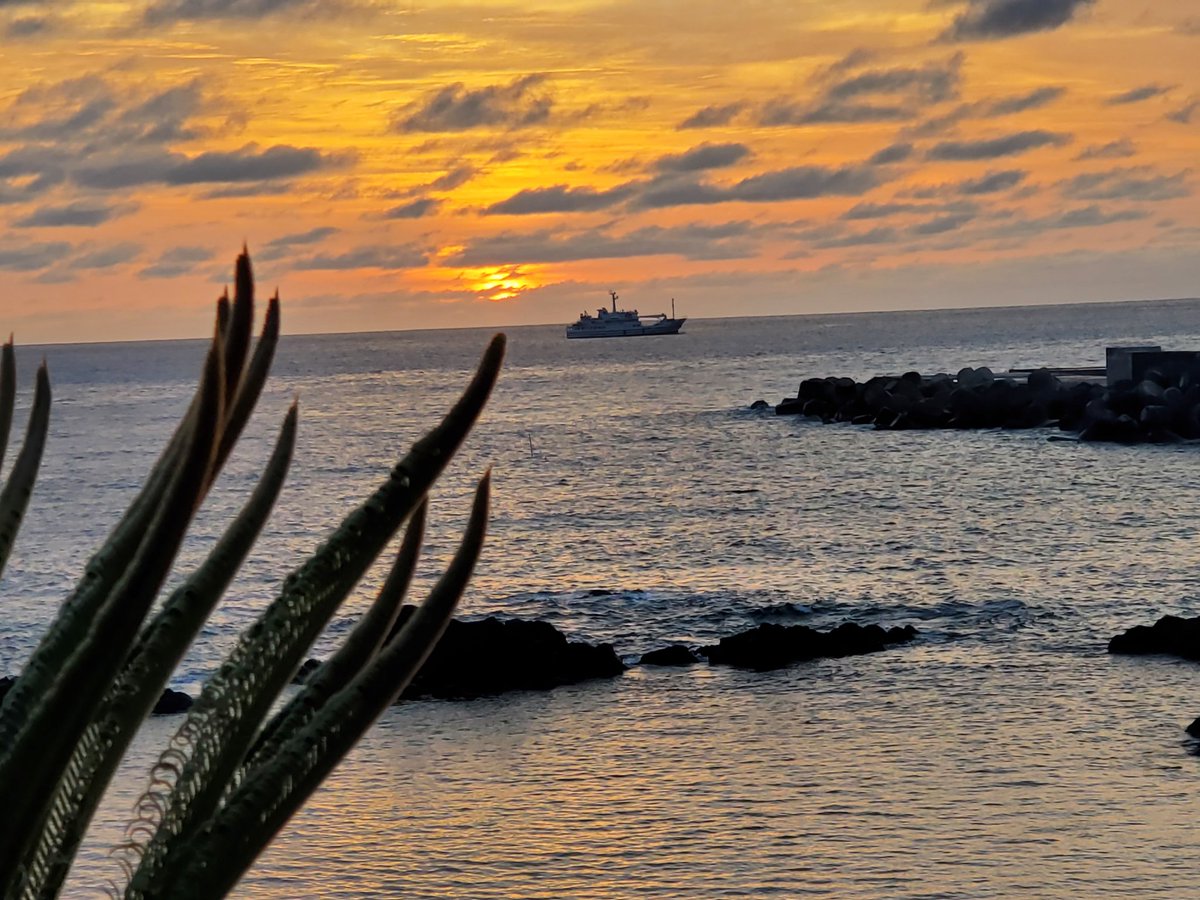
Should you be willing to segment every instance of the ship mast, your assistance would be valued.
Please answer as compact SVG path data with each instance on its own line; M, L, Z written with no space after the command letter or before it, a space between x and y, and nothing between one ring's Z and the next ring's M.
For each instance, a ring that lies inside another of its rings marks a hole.
M616 302L618 298L617 292L609 290L612 301L612 310L614 314L617 312L617 304Z

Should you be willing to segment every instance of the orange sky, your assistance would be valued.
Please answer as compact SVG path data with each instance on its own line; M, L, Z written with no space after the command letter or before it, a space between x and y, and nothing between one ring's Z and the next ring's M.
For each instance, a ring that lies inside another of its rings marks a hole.
M1191 296L1200 295L1200 207L1195 195L1200 138L1200 0L867 0L555 2L327 0L161 0L87 3L2 0L0 9L0 324L24 343L204 335L236 251L247 241L262 285L280 288L288 332L318 332L568 322L616 289L626 305L696 317Z

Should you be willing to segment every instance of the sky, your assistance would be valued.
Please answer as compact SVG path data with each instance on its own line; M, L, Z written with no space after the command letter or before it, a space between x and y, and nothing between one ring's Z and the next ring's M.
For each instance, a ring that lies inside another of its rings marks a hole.
M142 0L135 2L0 0L0 325L25 343L205 336L238 250L249 247L260 287L281 292L285 332L300 333L567 323L619 292L621 306L703 318L1200 296L1200 63L1200 0L609 0L461 0Z

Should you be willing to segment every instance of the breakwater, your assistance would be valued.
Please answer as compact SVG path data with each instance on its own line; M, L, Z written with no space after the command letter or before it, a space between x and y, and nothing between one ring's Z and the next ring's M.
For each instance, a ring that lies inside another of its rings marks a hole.
M1147 367L1137 379L1101 377L1045 368L996 375L988 368L963 368L954 375L946 373L927 375L912 371L899 376L877 376L861 383L846 377L815 377L802 380L796 396L786 398L774 408L778 415L801 415L828 423L841 422L870 426L880 430L1001 428L1005 429L1056 428L1081 440L1129 443L1165 443L1200 439L1200 379L1189 367Z

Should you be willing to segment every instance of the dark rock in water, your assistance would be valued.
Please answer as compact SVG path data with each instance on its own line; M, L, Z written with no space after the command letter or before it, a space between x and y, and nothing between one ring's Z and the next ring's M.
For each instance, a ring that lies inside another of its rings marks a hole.
M766 409L771 407L765 400L760 399L755 401L751 404L750 409L755 410Z
M687 666L697 663L699 659L694 652L683 644L675 644L670 646L654 650L643 654L639 661L641 665L670 666Z
M1123 633L1115 636L1109 641L1108 650L1109 654L1131 655L1165 654L1200 662L1200 617L1189 618L1167 615L1162 617L1152 626L1134 626Z
M185 693L169 689L164 690L151 712L152 715L173 715L187 711L193 704L193 699Z
M306 683L311 676L321 665L323 661L309 658L303 663L295 674L292 679L292 684L301 684Z
M469 699L520 690L544 690L595 678L614 677L626 669L610 644L595 645L570 641L549 623L540 621L506 620L490 617L480 621L453 620L427 660L403 694L405 698ZM400 624L407 620L415 607L407 606L401 610Z
M1186 733L1194 737L1200 738L1200 718L1198 718L1185 728Z
M722 639L718 645L706 647L701 650L711 663L761 671L779 668L797 662L821 658L837 658L881 651L891 645L910 642L918 632L911 626L886 628L873 624L864 626L847 621L828 632L821 632L803 625L787 626L769 623Z
M162 694L151 711L151 715L170 715L185 711L191 707L194 701L191 697L182 692L166 689ZM10 676L0 677L0 701L4 698L15 682L15 678Z

